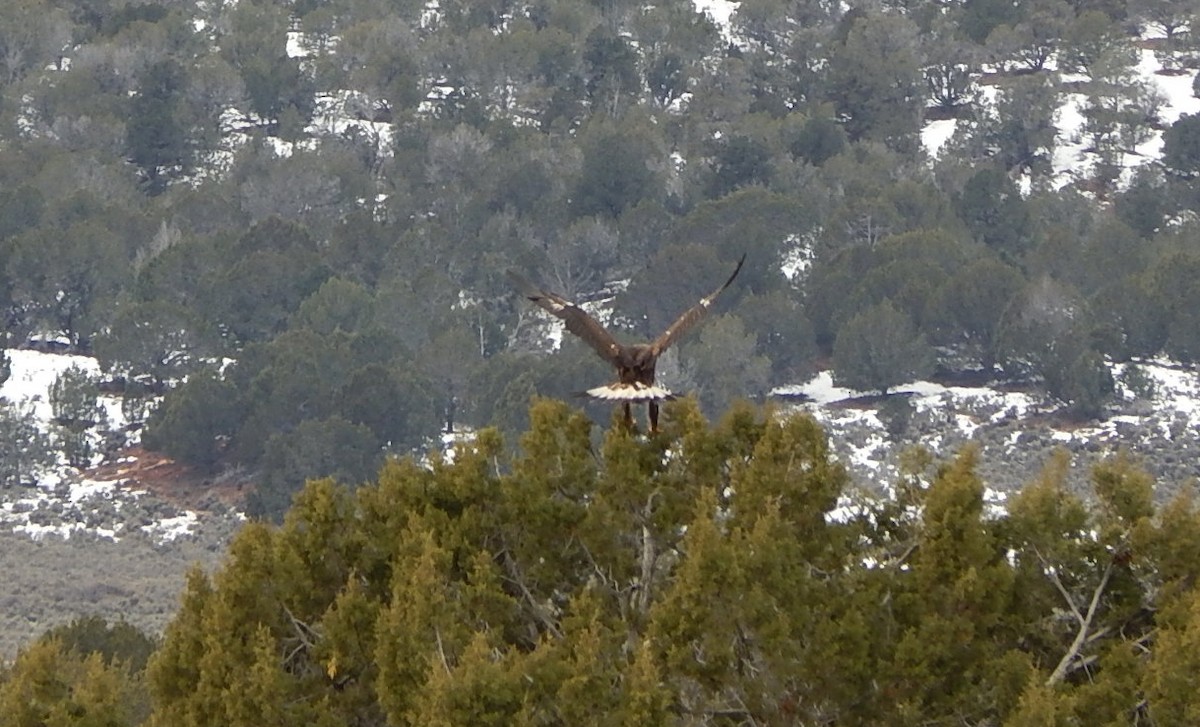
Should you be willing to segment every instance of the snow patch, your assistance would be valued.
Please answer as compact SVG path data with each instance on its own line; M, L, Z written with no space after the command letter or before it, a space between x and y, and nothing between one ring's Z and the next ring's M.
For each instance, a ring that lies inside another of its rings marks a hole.
M721 31L722 35L726 40L730 40L732 36L732 15L742 3L725 0L694 0L694 4L697 10L709 16Z
M116 541L130 534L125 522L145 522L138 529L157 542L167 542L190 532L199 521L199 514L189 511L180 514L172 508L158 503L148 506L145 491L131 491L122 479L100 480L84 477L60 456L58 464L39 475L35 486L0 489L0 526L37 540L51 535L65 539L79 534ZM0 387L0 398L24 412L45 432L54 433L53 414L49 393L52 385L64 371L74 368L100 379L101 369L95 357L50 353L21 349L12 349L5 352L9 359L11 375ZM99 443L105 438L105 431L124 427L126 423L119 397L100 395L97 400L106 418L87 432L97 453L93 458L96 465L104 458ZM127 464L136 461L131 456L119 459Z

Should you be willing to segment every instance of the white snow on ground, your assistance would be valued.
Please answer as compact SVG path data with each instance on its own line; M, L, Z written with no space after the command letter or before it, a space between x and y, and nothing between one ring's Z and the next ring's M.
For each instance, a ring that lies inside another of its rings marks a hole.
M727 0L694 0L694 4L697 9L709 16L722 32L727 41L730 37L731 25L731 17L740 5L740 2L731 2Z
M289 58L305 58L311 55L310 51L305 45L305 33L298 31L289 31L287 35L285 52Z
M811 241L805 241L797 235L792 235L783 241L782 247L783 251L781 263L781 269L785 277L794 284L802 283L811 268L815 255Z
M857 393L850 389L836 386L833 382L832 371L822 371L809 381L803 384L778 387L770 393L775 396L784 396L788 397L803 396L807 397L819 405L827 404L855 397Z
M1094 173L1098 158L1082 137L1084 118L1081 111L1087 98L1083 93L1065 93L1054 118L1058 131L1052 157L1055 189L1085 178ZM1197 71L1193 69L1166 74L1162 73L1162 65L1151 49L1141 49L1136 70L1137 75L1159 93L1164 101L1157 115L1164 126L1171 126L1181 115L1200 113L1200 100L1193 95L1192 85ZM1122 155L1123 183L1130 182L1132 170L1160 157L1162 148L1162 131L1154 131L1150 139ZM931 121L922 129L921 137L923 148L933 158L957 130L957 122L951 119ZM1090 80L1086 75L1062 74L1061 82L1085 84ZM992 86L982 86L982 103L991 103L997 90Z
M1118 447L1153 448L1152 436L1175 441L1182 437L1194 439L1200 424L1200 373L1167 359L1160 358L1135 364L1148 384L1152 394L1142 401L1122 383L1118 385L1117 399L1104 419L1085 425L1056 424L1052 415L1063 406L1038 394L985 387L947 386L922 380L893 388L893 396L906 396L922 426L920 433L897 445L888 439L886 427L877 409L879 400L835 384L830 372L823 371L804 384L777 388L772 396L803 399L794 408L807 412L826 428L835 455L865 482L886 488L898 472L898 453L914 443L945 456L965 442L997 429L1005 434L1001 440L991 436L991 446L1008 453L1021 446L1024 435L1040 431L1051 441L1104 453L1114 453ZM1005 493L996 490L984 496L990 509L1003 508ZM1111 364L1114 379L1121 381L1127 365Z
M64 539L81 533L116 541L130 533L122 519L122 511L144 496L146 492L124 489L120 481L98 481L85 479L65 484L53 480L40 482L39 487L0 492L8 500L0 504L0 526L7 527L14 533L24 534L37 541L51 534ZM141 531L158 543L169 542L190 533L199 520L199 515L189 509L177 515L166 517L139 527ZM104 509L100 503L108 503Z
M1162 64L1150 49L1142 49L1137 69L1140 76L1153 81L1165 99L1165 103L1159 112L1159 118L1166 125L1172 124L1182 115L1200 112L1200 100L1193 95L1193 83L1197 69L1188 69L1182 72L1166 74L1161 74Z
M353 130L374 141L381 157L386 156L391 151L394 132L394 125L385 121L371 121L361 118L372 111L371 101L361 93L343 90L334 93L318 94L315 99L317 107L311 124L305 129L306 133L319 137L339 136Z
M807 383L778 388L771 392L773 396L805 399L796 407L813 415L830 433L836 456L844 461L852 470L878 484L885 484L897 473L896 458L899 448L889 440L886 427L872 403L854 401L869 394L836 385L830 371L822 371ZM955 441L971 439L982 426L1023 418L1040 409L1034 397L1023 392L1004 392L985 387L948 387L933 382L918 381L893 388L892 395L906 396L916 412L925 412L934 420L941 419L942 424L937 433L923 437L918 443L934 452L944 449L946 432L953 432Z
M954 404L960 408L977 409L986 408L1000 410L985 421L996 422L1004 418L1023 417L1036 407L1035 398L1023 392L1003 392L987 387L976 387L946 386L931 382L917 381L896 387L890 391L896 394L910 394L910 401L918 411L943 408L948 404ZM775 396L790 397L805 397L814 404L821 407L865 396L870 392L861 392L835 385L830 371L823 371L804 384L776 388L770 393ZM968 437L981 423L963 414L960 427Z
M188 535L198 523L199 519L197 513L187 510L175 517L165 518L148 525L142 526L141 530L150 536L157 542L170 542L182 536Z
M1141 367L1142 372L1152 380L1154 389L1154 400L1157 407L1186 414L1191 426L1200 426L1200 381L1196 371L1184 368L1166 358L1158 358Z
M117 541L128 533L121 516L122 510L134 504L147 493L126 488L120 480L103 481L84 478L60 458L59 464L50 471L42 474L36 487L0 488L0 526L36 539L51 535L64 538L81 533ZM101 370L93 357L13 349L6 351L11 364L11 376L0 388L0 396L36 421L44 431L52 431L53 414L49 394L50 387L63 372L73 367L98 378ZM200 518L194 511L183 511L160 519L139 528L157 542L171 541L191 531ZM107 428L120 428L126 424L118 397L100 396L98 402L105 412L108 420L100 425ZM94 430L93 436L98 442L102 433Z
M927 123L922 130L921 135L922 146L931 157L936 157L942 147L953 135L957 127L957 119L941 119Z
M1150 400L1144 403L1143 414L1120 414L1091 425L1066 431L1055 431L1052 436L1056 441L1067 442L1105 441L1117 439L1136 426L1151 426L1168 440L1184 437L1194 438L1200 423L1200 374L1164 358L1160 358L1135 365L1151 383L1152 393ZM1135 399L1134 394L1123 385L1118 386L1118 395L1127 400ZM1119 379L1126 366L1119 364L1113 366L1114 377Z
M1095 155L1088 153L1080 131L1084 124L1082 109L1087 97L1079 93L1069 93L1064 95L1064 101L1054 116L1059 131L1052 156L1052 164L1055 180L1054 185L1056 189L1070 183L1089 176L1093 173L1096 161Z
M75 368L94 376L99 376L100 370L96 359L84 356L47 354L35 351L14 349L6 351L11 363L11 376L0 388L0 397L28 412L38 421L48 421L53 418L49 395L50 386L66 370ZM110 424L123 427L124 421L119 398L101 396L98 402L104 409Z

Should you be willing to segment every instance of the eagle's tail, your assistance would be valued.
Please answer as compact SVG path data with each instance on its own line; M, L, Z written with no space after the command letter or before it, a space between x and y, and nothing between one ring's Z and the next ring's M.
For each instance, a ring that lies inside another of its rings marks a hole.
M660 386L635 383L630 384L622 383L615 383L593 388L579 394L599 400L614 402L636 402L665 401L675 399L676 395L670 391Z

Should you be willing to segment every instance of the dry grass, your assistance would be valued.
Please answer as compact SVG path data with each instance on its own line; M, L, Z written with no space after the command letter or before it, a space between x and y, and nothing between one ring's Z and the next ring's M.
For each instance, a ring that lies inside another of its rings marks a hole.
M233 513L241 508L241 496L248 484L241 477L219 482L196 473L164 457L135 448L120 452L117 461L84 473L89 480L121 482L120 489L144 491L135 504L122 508L119 517L127 519L119 543L78 531L68 539L50 536L34 541L26 535L0 530L0 573L4 573L4 588L0 592L0 661L11 659L19 648L48 629L81 616L97 615L111 621L122 619L152 635L160 634L177 609L186 573L195 563L209 571L221 562L230 538L241 522ZM200 519L190 533L169 542L157 542L139 529L157 513L183 510L199 511Z
M194 563L211 570L221 559L225 544L215 532L160 545L142 536L131 536L117 542L81 535L65 540L51 536L37 542L23 535L0 532L0 572L4 573L5 588L0 595L0 659L11 660L18 648L52 627L85 615L98 615L112 621L123 619L152 635L159 635L175 612L187 571Z

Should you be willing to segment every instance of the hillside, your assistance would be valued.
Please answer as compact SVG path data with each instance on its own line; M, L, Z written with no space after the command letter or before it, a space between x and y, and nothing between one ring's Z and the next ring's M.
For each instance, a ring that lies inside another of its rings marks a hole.
M214 563L243 514L277 521L308 477L370 482L385 461L496 425L515 444L533 395L564 399L609 375L592 355L515 296L503 273L511 267L588 306L630 339L654 334L746 254L747 266L706 325L663 360L660 381L695 396L714 420L739 397L809 410L830 429L833 449L865 492L893 487L901 450L918 443L947 458L966 440L980 442L979 470L994 491L1011 497L1060 446L1077 455L1069 482L1081 491L1096 457L1127 448L1156 476L1160 503L1195 479L1200 235L1200 104L1193 91L1200 50L1184 3L938 3L587 3L385 3L366 1L115 4L26 0L0 8L0 298L11 375L4 384L3 529L32 584L46 572L42 600L13 602L6 648L86 609L160 628L187 560ZM608 423L608 407L580 403L593 422Z

